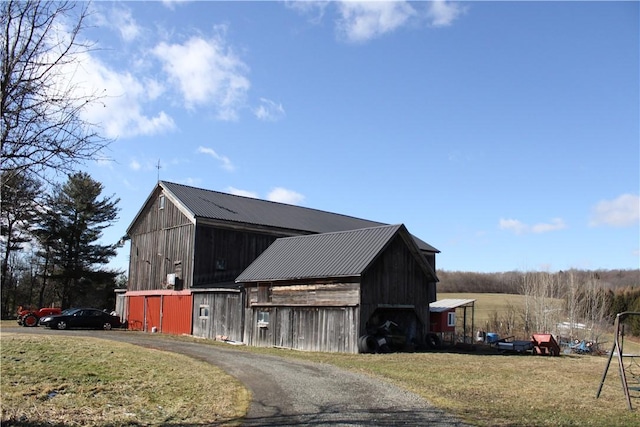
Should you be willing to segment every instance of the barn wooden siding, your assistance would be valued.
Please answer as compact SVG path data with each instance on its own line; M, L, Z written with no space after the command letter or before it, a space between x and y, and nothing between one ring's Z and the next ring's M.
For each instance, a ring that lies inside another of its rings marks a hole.
M244 308L243 294L240 290L220 289L193 293L193 309L192 313L193 335L199 337L211 339L215 339L220 336L235 341L242 341L243 337L243 326Z
M429 303L435 300L435 284L432 277L424 270L402 239L398 234L373 264L362 276L361 295L361 321L359 335L366 334L366 322L378 307L391 308L395 307L400 309L413 308L422 324L428 328L429 322Z
M196 229L195 242L194 274L193 287L209 287L225 283L235 287L234 280L263 252L281 235L252 232L247 230L229 229L207 225L198 225Z
M245 341L248 345L263 346L275 346L307 351L319 351L357 353L357 345L359 317L358 305L360 296L359 283L354 281L323 283L319 280L309 283L298 283L278 285L263 283L256 285L247 285L248 308L246 316ZM264 324L265 313L269 313L269 324Z
M312 281L305 283L288 282L289 284L275 285L270 283L246 284L246 290L250 304L263 303L270 303L274 305L291 305L302 304L323 306L332 306L355 305L359 303L360 295L360 284L356 281L350 281L342 280L334 282L324 283L321 281Z
M248 345L263 347L280 347L308 351L357 353L357 325L359 321L359 310L357 306L342 307L278 306L268 306L255 305L247 310L246 336L245 341ZM267 324L258 321L265 318L262 313L269 313L269 320Z
M195 225L170 201L168 197L164 197L164 208L160 207L161 194L158 192L152 202L148 204L130 231L131 243L131 254L129 264L129 281L128 290L135 291L161 289L168 289L167 274L176 273L179 277L178 287L187 288L191 287L193 245Z

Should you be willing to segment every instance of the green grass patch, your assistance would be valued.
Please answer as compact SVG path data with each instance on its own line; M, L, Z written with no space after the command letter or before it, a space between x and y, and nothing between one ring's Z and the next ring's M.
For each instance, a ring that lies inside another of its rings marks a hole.
M3 332L0 336L1 352L1 367L2 425L54 425L77 426L133 425L158 426L194 424L238 425L249 407L250 395L239 382L212 365L180 355L126 344L90 338L16 334Z

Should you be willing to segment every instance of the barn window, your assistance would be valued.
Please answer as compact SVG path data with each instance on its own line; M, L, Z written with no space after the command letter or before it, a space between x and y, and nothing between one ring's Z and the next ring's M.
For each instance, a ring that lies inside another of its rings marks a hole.
M161 209L161 210L165 208L165 196L163 195L161 195L159 199L159 209Z
M258 327L262 328L264 327L268 327L270 314L268 311L259 311L257 314Z
M455 312L448 312L448 326L453 327L456 325L456 319Z
M208 305L203 304L199 306L199 318L202 319L208 319L209 317L209 305Z

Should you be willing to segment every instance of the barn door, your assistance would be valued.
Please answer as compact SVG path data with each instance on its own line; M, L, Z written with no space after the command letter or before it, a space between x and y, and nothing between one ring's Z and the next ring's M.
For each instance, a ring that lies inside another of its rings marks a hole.
M154 331L154 327L156 332L162 332L161 315L161 296L148 296L145 300L145 326L144 330L148 332Z

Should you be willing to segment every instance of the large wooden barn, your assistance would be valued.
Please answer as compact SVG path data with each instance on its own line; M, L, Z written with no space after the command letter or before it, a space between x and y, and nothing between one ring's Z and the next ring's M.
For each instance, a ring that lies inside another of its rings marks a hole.
M160 181L151 193L127 230L130 241L129 279L126 292L118 294L116 309L132 329L212 338L221 337L253 345L272 345L313 350L357 352L357 338L381 315L406 325L420 342L429 328L429 303L436 300L435 257L439 250L411 235L403 225L391 225L318 210L234 195ZM275 268L300 268L301 275L293 277ZM278 248L288 248L289 252L278 255ZM325 250L311 254L319 245ZM303 253L310 254L308 258L295 257Z

